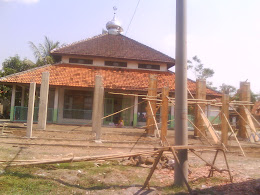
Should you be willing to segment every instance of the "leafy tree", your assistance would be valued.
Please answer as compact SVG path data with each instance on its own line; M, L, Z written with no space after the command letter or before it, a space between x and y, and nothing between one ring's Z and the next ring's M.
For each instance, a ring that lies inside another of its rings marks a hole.
M45 40L43 44L40 43L38 47L32 42L30 40L29 44L31 48L33 51L34 55L37 60L36 64L38 65L36 66L41 66L46 64L50 64L54 63L54 59L53 58L50 54L51 50L52 50L61 46L60 44L61 43L57 41L55 42L51 40L46 36L45 35Z
M237 90L234 86L228 85L224 83L219 87L221 92L225 94L229 94L228 95L234 96Z
M10 57L3 62L2 65L2 69L0 72L0 77L2 77L19 72L27 70L31 68L35 67L35 64L31 61L25 58L24 60L21 60L19 56L17 55L13 56L15 57ZM10 105L11 93L11 88L7 86L3 85L0 85L0 101L1 103L5 102ZM4 109L4 114L5 118L8 118L10 106L7 106L8 109ZM1 115L0 117L2 117Z
M35 64L31 61L25 58L24 60L21 60L19 56L17 55L13 56L15 57L10 57L3 62L2 65L2 69L0 73L1 78L2 77L5 76L19 72L30 69L31 68L35 67Z
M196 56L195 56L191 59L193 60L188 60L188 69L192 69L192 70L194 73L196 77L196 79L206 79L212 77L214 74L214 70L209 68L204 68L204 64L202 64L201 60Z
M203 63L201 61L197 56L195 56L191 59L193 60L188 60L187 65L188 65L187 68L192 70L195 75L196 79L206 79L212 77L214 74L214 70L209 68L205 68ZM207 86L211 88L216 90L217 88L213 86L212 82L207 81Z

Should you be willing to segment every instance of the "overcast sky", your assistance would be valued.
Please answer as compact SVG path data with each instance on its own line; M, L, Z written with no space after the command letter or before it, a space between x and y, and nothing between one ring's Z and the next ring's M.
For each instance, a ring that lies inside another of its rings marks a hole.
M238 88L240 81L248 80L251 84L251 89L256 93L260 92L259 78L260 74L260 0L187 0L188 4L188 59L197 54L206 67L211 68L215 71L215 75L210 81L217 87L224 83L232 85ZM52 40L64 43L70 43L94 36L100 34L108 21L112 19L113 15L113 6L118 6L117 16L126 32L137 4L138 0L0 0L0 65L7 58L17 54L22 58L26 58L36 61L28 44L29 40L36 44L43 43L45 34ZM175 0L140 0L138 8L126 35L127 36L175 58ZM194 76L190 71L189 77L194 80Z

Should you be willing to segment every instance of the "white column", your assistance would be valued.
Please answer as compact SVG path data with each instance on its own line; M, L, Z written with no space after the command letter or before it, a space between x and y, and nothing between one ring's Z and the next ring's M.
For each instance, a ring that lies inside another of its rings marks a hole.
M33 119L34 111L35 94L36 84L35 82L31 83L30 82L29 97L28 107L27 122L27 126L26 137L31 138L32 136Z
M38 129L45 130L46 130L47 115L48 103L49 85L49 72L43 72L42 74L42 78L40 92L40 100L39 107L38 124Z

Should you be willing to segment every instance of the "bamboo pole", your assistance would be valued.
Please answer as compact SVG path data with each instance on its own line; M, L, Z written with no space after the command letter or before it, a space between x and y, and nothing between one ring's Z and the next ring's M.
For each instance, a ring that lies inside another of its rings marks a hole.
M228 121L224 120L224 115L229 116L229 104L228 106L229 99L229 95L227 94L223 94L222 99L222 108L221 125L221 141L226 147L228 144Z
M260 126L260 123L258 121L247 108L244 106L244 108L248 110L248 112L258 125Z
M241 150L243 155L244 155L245 158L246 156L237 138L228 120L224 112L223 115L225 119L226 120L228 125L230 129L234 135L237 142Z
M123 158L142 155L147 155L156 154L160 152L160 151L164 151L164 149L161 150L153 151L145 151L132 153L124 154L117 154L107 155L95 156L91 156L77 157L67 158L55 160L43 160L36 162L32 162L20 164L14 164L9 166L23 166L30 165L47 164L61 163L74 162L89 161L106 160L114 159L119 158Z
M110 94L120 95L131 96L145 97L147 97L147 95L144 95L132 94L119 93L111 92L107 92Z
M194 123L188 118L186 119L196 128L207 141L211 146L212 146L212 145L204 134L202 134L202 133L198 127L196 127Z
M104 119L114 115L124 111L131 108L135 106L136 105L131 105L133 106L130 106L119 111L106 116L101 119ZM144 101L137 103L140 104L146 101L145 99Z
M166 140L165 139L167 135L168 125L167 120L168 122L168 114L169 110L168 105L168 100L167 98L169 94L169 87L163 87L162 98L162 108L161 119L162 123L161 130L161 140L163 145L165 145Z
M146 109L147 109L147 114L146 123L148 127L147 128L147 135L152 136L155 134L155 128L154 126L150 126L153 122L152 110L154 113L156 109L156 100L152 100L150 101L152 102L148 101ZM149 99L153 99L155 98L150 98L152 96L157 96L157 75L155 75L151 74L150 76L149 74L149 80L148 97ZM151 108L149 108L149 104L151 104Z
M148 101L150 109L151 109L151 113L154 121L154 123L156 127L157 132L156 130L157 134L154 135L157 135L159 138L160 136L159 130L156 119L155 118L154 114L151 103L149 102L151 101Z

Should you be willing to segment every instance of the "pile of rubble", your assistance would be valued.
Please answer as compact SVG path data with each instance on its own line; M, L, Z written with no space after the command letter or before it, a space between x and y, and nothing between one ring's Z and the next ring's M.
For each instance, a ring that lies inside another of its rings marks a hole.
M139 155L137 156L132 157L125 159L124 158L121 162L122 165L135 166L148 167L148 168L152 166L155 160L156 156L143 156ZM168 156L164 155L163 154L157 166L157 169L167 168L168 169L174 169L175 162L173 158L169 158Z

